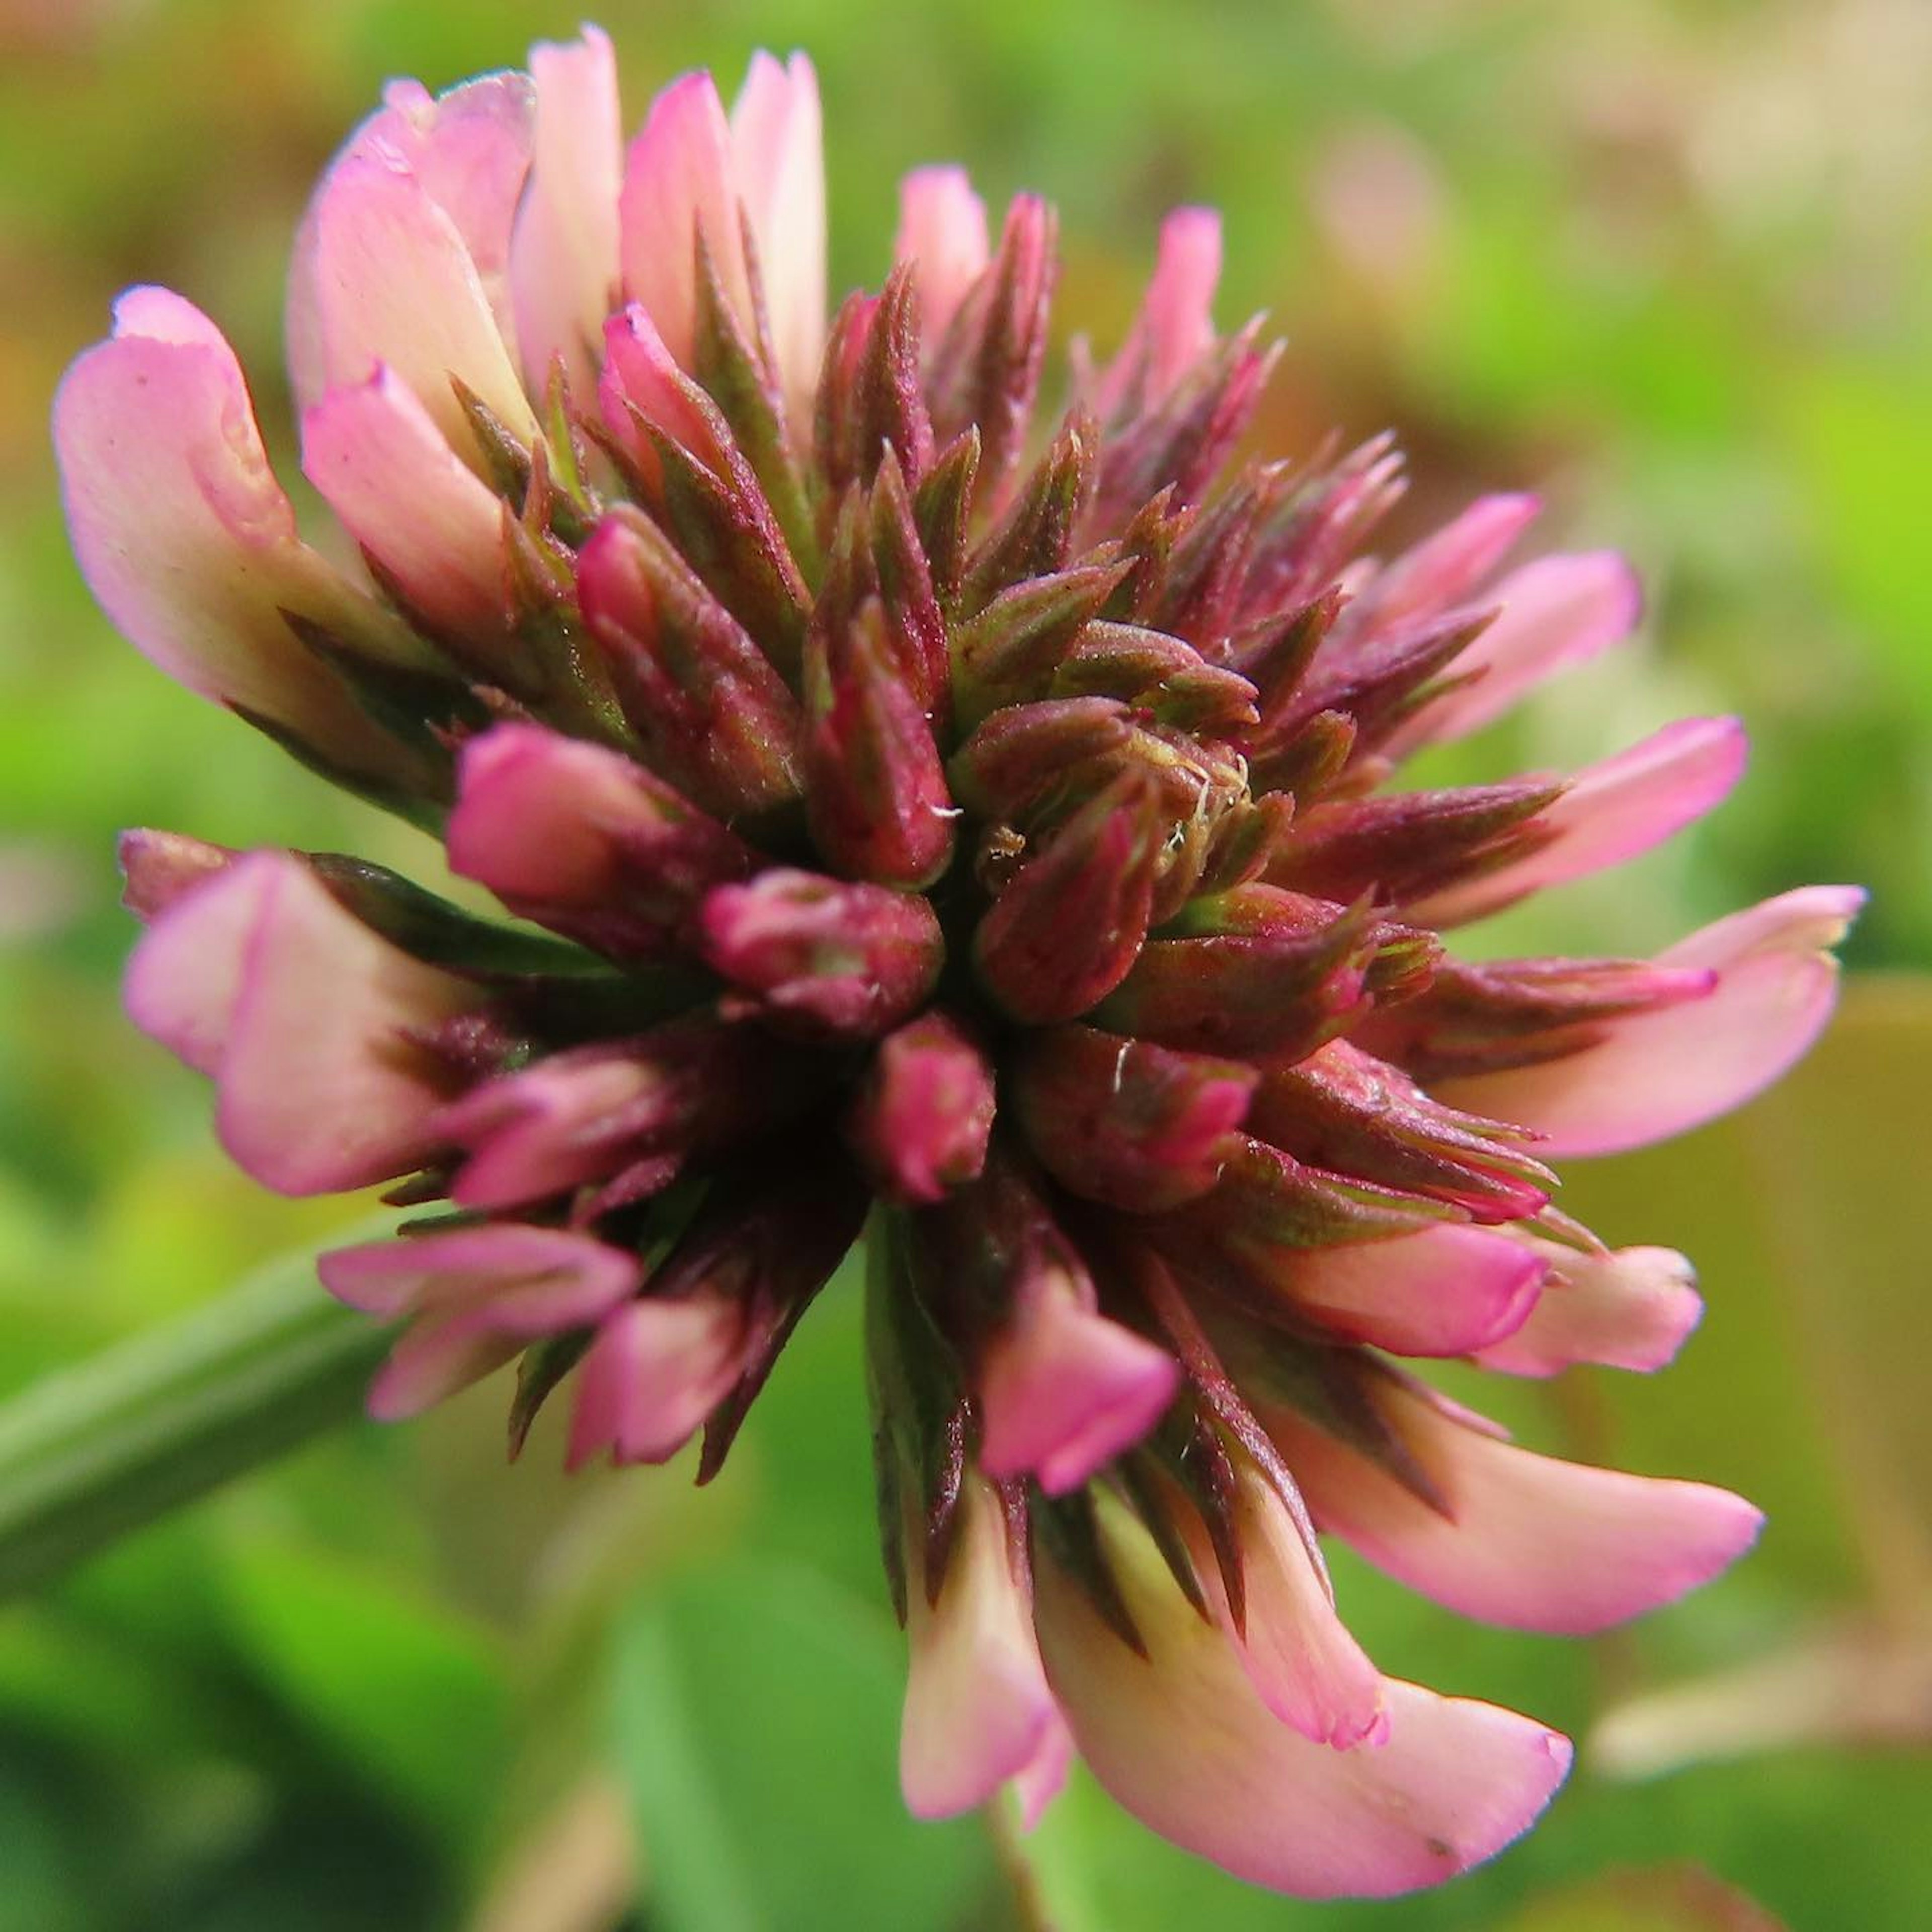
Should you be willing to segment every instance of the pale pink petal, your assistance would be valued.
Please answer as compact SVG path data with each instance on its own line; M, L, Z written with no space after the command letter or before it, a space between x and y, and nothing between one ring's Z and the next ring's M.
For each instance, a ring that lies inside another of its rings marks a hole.
M730 119L735 181L752 232L780 382L796 423L808 423L824 351L826 325L826 209L820 105L815 74L808 58L796 52L784 64L763 51L754 53Z
M1520 860L1405 907L1404 917L1440 928L1483 916L1533 892L1608 868L1648 850L1713 809L1726 797L1742 776L1749 751L1745 732L1735 717L1680 720L1630 748L1576 773L1564 794L1537 820L1548 842Z
M345 911L303 862L285 853L248 854L169 906L147 930L130 962L127 1000L135 1023L218 1081L217 1125L224 1145L248 1172L278 1191L301 1195L356 1187L409 1171L434 1150L429 1124L446 1099L434 1067L405 1036L476 1005L480 995L469 983L410 960Z
M517 1073L498 1077L464 1097L440 1117L436 1132L449 1143L474 1149L451 1185L451 1199L465 1208L500 1208L542 1200L600 1176L609 1168L609 1146L589 1132L644 1096L660 1077L646 1062L614 1055L596 1059L551 1057Z
M1536 1305L1545 1264L1520 1241L1486 1229L1450 1225L1389 1240L1300 1250L1282 1270L1282 1282L1296 1301L1312 1308L1324 1327L1347 1338L1414 1356L1460 1356L1491 1346L1522 1325Z
M1444 1103L1532 1128L1544 1137L1538 1153L1558 1157L1616 1153L1684 1132L1742 1104L1780 1077L1811 1046L1835 1005L1838 965L1827 949L1842 937L1864 896L1855 887L1814 887L1789 893L1701 931L1658 957L1660 968L1712 972L1714 982L1706 997L1606 1022L1603 1041L1567 1058L1531 1066L1444 1081L1434 1091Z
M140 827L122 832L117 843L117 855L124 880L122 903L144 923L150 922L177 898L227 867L237 855L232 850L178 833Z
M320 357L316 392L366 382L380 364L386 364L416 394L455 454L482 476L489 474L482 446L452 380L460 380L514 436L533 444L538 426L476 265L458 228L412 172L377 157L354 157L338 165L313 206L314 294Z
M1184 207L1171 212L1162 224L1155 268L1138 318L1124 347L1096 385L1093 404L1104 418L1134 392L1145 406L1156 406L1215 339L1210 310L1221 268L1222 242L1219 212L1206 207Z
M966 293L988 263L990 250L986 206L972 188L966 170L955 166L928 166L908 173L900 184L900 221L893 251L896 262L915 264L925 341L928 350L938 345Z
M422 651L408 634L298 539L290 502L270 470L240 367L212 322L181 298L157 289L130 291L116 308L116 338L86 352L69 369L56 399L52 424L69 529L81 571L109 617L152 662L196 692L262 715L333 748L367 748L366 765L379 766L385 741L292 631L283 613L291 612L375 655L417 662Z
M304 470L338 517L392 581L404 601L434 628L460 635L503 638L509 631L512 616L508 577L507 506L459 460L418 398L384 364L366 384L330 389L303 418Z
M1372 576L1347 611L1351 628L1393 626L1410 618L1438 612L1466 599L1498 564L1539 512L1540 499L1525 494L1497 494L1478 498L1456 518Z
M575 43L538 43L530 51L530 70L536 90L534 149L529 188L518 218L510 256L511 285L522 365L533 394L545 392L554 359L560 356L575 394L586 398L595 382L603 322L616 304L619 269L618 199L622 179L622 146L617 78L611 43L602 29L586 25Z
M1230 1507L1231 1526L1242 1554L1244 1616L1237 1620L1210 1544L1198 1517L1183 1517L1195 1568L1210 1607L1262 1701L1274 1716L1312 1741L1342 1749L1381 1740L1386 1732L1382 1678L1338 1616L1324 1569L1311 1550L1305 1520L1299 1521L1271 1481L1251 1466L1239 1467Z
M652 102L645 125L628 149L620 201L620 258L623 292L644 306L676 361L688 370L692 366L696 314L695 242L700 228L724 292L742 322L752 314L728 122L710 74L694 72L671 83Z
M376 1420L392 1420L418 1414L505 1364L532 1341L592 1322L636 1289L643 1270L636 1258L585 1236L561 1230L494 1223L374 1244L324 1255L317 1264L325 1287L346 1304L385 1318L416 1316L370 1387L367 1407Z
M1390 739L1390 749L1404 752L1423 742L1451 740L1466 735L1504 713L1540 681L1618 643L1634 630L1643 608L1641 588L1626 560L1616 552L1602 551L1554 556L1532 562L1504 579L1481 602L1500 607L1498 616L1454 662L1455 674L1481 673L1474 680L1422 709Z
M126 1007L136 1026L197 1071L216 1076L230 1034L249 942L286 862L279 854L258 854L244 856L188 892L174 896L155 917L129 958L124 990Z
M676 1454L736 1382L745 1367L747 1341L743 1309L734 1299L702 1292L687 1298L646 1298L628 1303L604 1321L580 1370L566 1463L572 1469L606 1450L618 1463L662 1463Z
M1685 1256L1667 1248L1638 1246L1601 1255L1584 1254L1549 1242L1527 1241L1550 1264L1544 1292L1528 1318L1514 1334L1478 1352L1484 1366L1518 1375L1546 1377L1576 1363L1592 1363L1640 1371L1654 1370L1672 1360L1700 1319L1702 1310L1694 1270Z
M950 1557L936 1604L928 1604L917 1555L922 1538L916 1522L907 1538L911 1573L908 1594L908 1675L901 1734L901 1780L904 1802L915 1816L928 1819L952 1816L985 1803L1004 1782L1034 1768L1059 1719L1041 1665L1025 1590L1013 1572L1004 1510L985 1482L969 1475L962 1489Z
M1120 1524L1108 1546L1129 1609L1148 1651L1142 1658L1103 1624L1076 1585L1048 1561L1040 1564L1035 1617L1048 1677L1082 1756L1111 1796L1155 1831L1248 1882L1305 1898L1388 1896L1436 1884L1492 1856L1533 1823L1568 1770L1568 1741L1529 1719L1486 1704L1442 1697L1400 1681L1384 1681L1388 1740L1342 1751L1308 1740L1266 1708L1218 1627L1202 1621L1180 1597L1138 1526Z
M447 825L446 841L451 866L458 874L484 884L506 898L592 905L615 890L622 874L621 844L626 830L652 822L651 806L638 788L637 766L621 753L537 726L502 724L466 742L460 758L458 800Z
M1021 1295L1013 1322L992 1343L980 1366L980 1386L984 1430L980 1460L988 1475L1000 1479L1031 1474L1051 1495L1069 1492L1148 1432L1170 1402L1178 1383L1178 1366L1166 1350L1090 1310L1058 1270L1046 1268Z
M385 104L350 135L319 184L298 232L290 271L286 320L289 363L298 406L311 404L332 382L362 379L367 368L344 372L331 366L319 298L318 214L328 200L335 177L352 164L368 163L408 173L446 218L474 268L476 281L500 327L513 326L506 285L512 232L531 156L534 96L531 79L520 74L503 72L481 76L434 98L414 80L392 81L385 92Z
M1422 1396L1389 1384L1383 1405L1448 1512L1438 1511L1373 1463L1321 1432L1298 1412L1268 1403L1257 1411L1299 1482L1317 1521L1396 1579L1461 1614L1508 1627L1568 1634L1592 1633L1675 1600L1722 1570L1755 1540L1762 1516L1740 1497L1708 1486L1586 1466L1536 1454L1449 1415Z

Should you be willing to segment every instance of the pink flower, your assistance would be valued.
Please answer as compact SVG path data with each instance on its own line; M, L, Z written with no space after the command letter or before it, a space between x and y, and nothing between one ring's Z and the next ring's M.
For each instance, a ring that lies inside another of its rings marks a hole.
M759 55L729 112L707 74L674 82L625 147L610 43L590 30L440 97L398 82L328 170L298 238L288 323L305 470L367 566L339 572L302 542L222 337L179 296L139 289L62 385L55 429L76 554L107 614L162 668L274 734L309 764L426 826L507 916L481 918L359 861L128 836L128 904L146 922L127 987L136 1024L213 1079L224 1142L265 1184L296 1193L392 1180L422 1217L403 1236L323 1258L331 1292L406 1329L370 1397L400 1417L520 1357L513 1440L553 1391L569 1403L568 1460L719 1466L788 1338L862 1233L886 1566L911 1648L902 1777L921 1816L969 1808L1012 1784L1030 1821L1080 1751L1114 1796L1156 1828L1250 1880L1309 1895L1403 1892L1487 1858L1533 1822L1566 1772L1568 1745L1534 1720L1387 1678L1352 1636L1323 1557L1328 1536L1463 1615L1533 1630L1590 1632L1672 1600L1748 1546L1757 1512L1726 1492L1540 1456L1396 1365L1459 1356L1512 1376L1663 1365L1701 1312L1683 1256L1603 1244L1551 1208L1552 1161L1660 1139L1744 1102L1802 1054L1828 1019L1853 890L1806 887L1708 928L1652 960L1458 959L1444 931L1646 850L1719 803L1743 770L1735 720L1688 720L1576 773L1430 790L1390 784L1409 752L1487 723L1538 682L1627 636L1640 603L1628 567L1605 553L1512 560L1538 505L1497 494L1380 561L1366 549L1403 479L1388 441L1296 469L1235 455L1277 350L1213 320L1222 237L1210 210L1168 218L1141 314L1114 353L1047 388L1054 218L1022 195L998 226L956 167L907 178L892 272L827 314L818 98L810 64Z

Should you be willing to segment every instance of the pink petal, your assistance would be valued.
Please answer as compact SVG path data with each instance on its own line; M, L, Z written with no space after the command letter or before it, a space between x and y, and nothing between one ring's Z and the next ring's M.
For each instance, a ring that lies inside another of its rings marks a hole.
M1530 1720L1484 1703L1440 1697L1410 1684L1386 1680L1387 1742L1341 1750L1310 1742L1266 1708L1220 1630L1197 1618L1175 1590L1139 1526L1121 1523L1108 1546L1130 1611L1148 1650L1143 1660L1103 1624L1076 1584L1048 1561L1036 1580L1036 1622L1048 1674L1082 1756L1114 1799L1158 1832L1246 1881L1305 1898L1388 1896L1438 1883L1491 1857L1534 1822L1568 1772L1568 1741Z
M488 475L482 446L452 381L459 378L516 437L534 443L538 429L485 290L459 230L413 173L382 158L350 157L331 172L313 206L314 300L320 355L316 392L367 382L379 364L386 364L415 394L454 452L481 476Z
M1538 824L1549 835L1548 842L1522 860L1405 908L1405 917L1441 927L1479 918L1532 892L1608 868L1652 848L1720 804L1743 775L1749 746L1740 721L1728 717L1682 720L1575 776L1564 794L1539 816Z
M1527 1241L1550 1264L1544 1291L1524 1324L1513 1334L1479 1352L1478 1358L1485 1367L1524 1376L1547 1376L1580 1361L1646 1372L1661 1367L1672 1359L1702 1316L1694 1270L1684 1256L1660 1247L1632 1247L1600 1256L1581 1253L1547 1241Z
M1089 1310L1058 1270L1046 1268L1022 1294L1012 1326L994 1339L980 1368L980 1388L984 1432L980 1460L988 1474L998 1480L1031 1474L1050 1494L1066 1494L1147 1433L1166 1408L1178 1385L1178 1366L1166 1350Z
M512 617L508 577L506 504L453 454L443 434L416 395L386 365L380 365L366 384L331 389L305 414L303 424L304 471L352 534L386 573L408 604L433 627L458 635L506 636Z
M1155 269L1138 317L1126 344L1096 385L1094 406L1105 417L1136 390L1145 406L1156 406L1215 339L1210 309L1221 268L1221 226L1218 212L1206 207L1184 207L1172 212L1162 223Z
M586 25L578 40L567 44L538 43L530 50L530 70L536 91L534 143L529 185L517 219L510 252L510 283L521 363L532 394L545 394L554 362L560 356L574 393L586 398L594 384L603 324L616 304L619 274L618 199L622 178L622 134L617 76L611 43L601 28Z
M451 1184L451 1199L466 1208L503 1208L547 1198L605 1174L610 1167L610 1146L590 1131L644 1096L662 1076L643 1061L610 1055L593 1059L552 1056L519 1072L498 1077L466 1096L440 1116L436 1132L448 1142L475 1150Z
M1525 494L1498 494L1478 498L1463 512L1372 577L1347 613L1352 627L1391 626L1407 619L1437 613L1468 598L1502 560L1540 512L1540 499Z
M674 359L644 306L632 302L608 319L604 330L604 360L597 389L599 410L606 428L646 476L656 478L659 465L655 448L632 420L632 410L715 468L722 470L728 462L713 422L695 403Z
M1660 968L1713 972L1713 988L1703 998L1606 1022L1602 1042L1562 1060L1440 1082L1436 1096L1447 1103L1534 1129L1545 1138L1538 1154L1558 1157L1615 1153L1684 1132L1740 1105L1777 1079L1806 1052L1825 1026L1835 1003L1838 966L1826 949L1841 938L1864 898L1856 887L1814 887L1788 893L1702 930L1659 956Z
M1055 1706L1054 1715L1044 1730L1039 1745L1032 1759L1012 1778L1010 1784L1018 1808L1022 1830L1029 1832L1036 1828L1046 1810L1064 1788L1074 1756L1073 1737Z
M298 405L309 406L333 382L362 380L367 366L344 371L331 365L320 297L319 212L328 201L336 177L353 164L369 163L410 175L446 220L475 272L476 280L500 327L511 320L506 284L513 224L530 161L534 92L529 76L507 72L483 76L434 98L416 81L393 81L385 91L385 104L351 134L318 185L298 233L290 278L286 319L290 365ZM379 342L371 358L385 352Z
M909 1669L901 1734L901 1780L904 1802L914 1815L929 1820L953 1816L985 1803L1006 1782L1034 1768L1060 1720L1041 1666L1025 1590L1013 1574L1004 1510L983 1480L968 1476L958 1504L953 1545L936 1604L929 1604L916 1555L923 1540L916 1524L907 1538L914 1573L908 1592Z
M1448 740L1466 735L1503 714L1541 680L1620 641L1635 628L1642 610L1642 589L1626 560L1613 551L1557 555L1535 560L1512 573L1481 601L1502 607L1496 619L1455 662L1456 674L1479 671L1482 675L1424 708L1390 740L1391 750L1407 751L1421 742Z
M695 241L700 228L725 293L742 322L751 315L728 124L710 74L694 72L674 82L653 100L645 125L629 148L620 200L620 257L624 293L644 306L675 360L686 370L692 366L696 314Z
M122 832L118 842L117 854L124 881L122 903L145 923L151 922L176 900L228 866L236 856L234 850L177 833L140 827Z
M1187 1519L1187 1532L1196 1570L1211 1610L1262 1702L1276 1718L1312 1742L1342 1749L1382 1741L1387 1730L1382 1676L1338 1616L1324 1566L1310 1548L1311 1532L1267 1478L1251 1466L1238 1468L1231 1510L1232 1530L1242 1552L1244 1614L1238 1622L1206 1533L1196 1519Z
M328 1291L348 1305L387 1319L410 1313L417 1317L370 1387L367 1407L378 1420L413 1416L504 1364L530 1342L591 1322L635 1290L643 1272L637 1258L584 1235L514 1224L491 1224L334 1251L320 1258L317 1270Z
M730 118L734 171L758 252L760 274L781 386L790 401L795 424L808 424L824 346L826 325L826 212L820 104L815 74L808 58L796 52L784 64L762 51L755 53Z
M573 1469L605 1450L620 1464L662 1464L676 1454L736 1382L745 1367L747 1342L743 1307L732 1298L701 1293L686 1298L646 1298L627 1303L604 1321L579 1372L578 1398L572 1416L566 1466Z
M144 935L130 963L127 1004L136 1024L218 1081L217 1130L232 1157L258 1180L284 1193L307 1194L356 1187L409 1171L434 1150L429 1124L445 1101L434 1066L407 1047L405 1034L472 1007L480 996L468 983L410 959L346 912L302 861L285 853L250 853L166 908Z
M616 890L622 876L621 843L626 828L651 822L651 806L638 788L634 764L620 753L536 725L501 724L466 742L460 758L458 800L448 823L446 839L450 866L458 874L480 882L507 899L592 905Z
M900 221L893 251L896 262L916 263L924 339L928 351L938 344L966 293L987 266L991 252L984 200L972 190L966 170L954 166L928 166L907 174L900 184Z
M370 766L379 765L385 741L292 632L283 614L289 610L377 655L413 662L421 646L298 538L290 501L272 473L236 356L205 315L164 290L135 290L117 305L116 338L86 352L69 369L56 399L52 424L70 533L82 573L108 616L154 663L196 692L262 715L334 747L368 746Z
M1461 1226L1444 1226L1390 1240L1307 1249L1296 1254L1283 1281L1295 1301L1310 1306L1324 1327L1345 1337L1412 1356L1457 1357L1490 1346L1520 1328L1536 1305L1546 1264L1521 1243L1503 1234Z
M1705 1484L1647 1478L1540 1456L1455 1419L1418 1395L1390 1384L1382 1405L1450 1512L1443 1515L1365 1458L1322 1433L1298 1413L1270 1406L1258 1412L1301 1486L1317 1520L1397 1580L1463 1615L1506 1627L1576 1634L1592 1633L1675 1600L1726 1568L1756 1539L1762 1514L1739 1497Z

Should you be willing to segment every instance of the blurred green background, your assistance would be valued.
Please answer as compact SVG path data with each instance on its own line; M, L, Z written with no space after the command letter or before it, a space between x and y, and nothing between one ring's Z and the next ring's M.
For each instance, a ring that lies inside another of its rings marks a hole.
M1751 898L1816 878L1872 885L1845 1010L1826 1046L1773 1097L1667 1150L1578 1171L1564 1202L1611 1238L1679 1244L1701 1263L1711 1312L1682 1364L1654 1383L1591 1373L1478 1396L1540 1446L1733 1484L1772 1511L1759 1554L1694 1601L1592 1646L1474 1630L1338 1562L1343 1606L1387 1669L1534 1711L1583 1741L1578 1774L1541 1831L1497 1865L1430 1897L1376 1907L1307 1907L1252 1893L1150 1838L1078 1780L1036 1835L904 1820L894 1772L901 1648L877 1574L853 1297L830 1294L800 1334L725 1478L697 1495L681 1473L563 1482L552 1432L506 1474L495 1387L413 1428L351 1427L0 1612L0 1932L458 1928L466 1932L778 1932L1388 1926L1527 1932L1921 1926L1932 1893L1932 1444L1922 1242L1932 1004L1932 574L1924 562L1932 412L1932 11L1916 0L1383 1L940 0L921 10L857 0L610 3L631 119L674 71L707 63L733 83L753 44L809 49L826 99L836 287L879 279L901 171L923 158L965 160L991 197L1032 185L1059 200L1069 250L1059 313L1107 344L1125 327L1166 206L1202 199L1226 212L1226 320L1267 307L1292 340L1264 433L1281 450L1395 426L1413 455L1412 528L1483 488L1535 486L1551 502L1540 541L1628 547L1652 589L1646 638L1456 759L1469 775L1583 761L1688 710L1741 711L1756 746L1747 786L1711 825L1622 874L1514 917L1495 945L1639 952ZM391 74L443 85L574 28L574 11L529 0L0 0L0 1390L187 1309L360 1210L260 1196L214 1150L203 1089L120 1018L113 832L154 822L224 842L346 846L420 865L415 836L337 800L118 644L79 584L63 540L44 424L52 386L127 282L166 281L214 314L240 347L285 478L294 478L278 339L285 252L310 181Z

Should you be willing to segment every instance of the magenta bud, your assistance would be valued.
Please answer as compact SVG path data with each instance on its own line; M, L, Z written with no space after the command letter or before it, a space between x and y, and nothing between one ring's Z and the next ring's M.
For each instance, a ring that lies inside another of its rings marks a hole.
M888 885L914 888L928 883L944 870L952 855L956 813L931 726L915 691L898 674L880 601L868 598L850 621L829 635L814 629L806 644L806 680L812 719L803 745L808 821L819 850L842 873Z
M1370 995L1369 973L1378 945L1364 908L1346 908L1266 887L1246 886L1190 909L1193 931L1152 940L1096 1017L1098 1022L1190 1051L1284 1056L1310 1050L1363 1006Z
M748 998L749 1009L777 1028L809 1038L874 1039L890 1030L922 1005L936 984L944 958L944 942L937 918L926 901L867 883L844 883L802 870L773 869L748 884L722 886L709 894L701 908L700 943L706 962Z
M1127 976L1146 938L1161 848L1156 788L1141 770L1131 768L1058 829L1042 852L1024 863L980 923L974 943L974 964L985 990L1013 1018L1036 1026L1070 1019L1090 1010Z
M962 806L985 820L1016 823L1060 785L1084 769L1099 766L1130 744L1133 722L1126 706L1109 698L1090 697L1051 700L1004 707L986 716L947 764L953 792Z
M1336 1040L1297 1064L1272 1068L1263 1079L1249 1117L1250 1131L1299 1160L1443 1201L1484 1223L1532 1217L1546 1205L1556 1178L1523 1150L1531 1136L1444 1106L1433 1100L1403 1073L1346 1042Z
M797 704L783 679L739 622L695 576L662 532L638 510L620 506L602 520L580 556L577 593L586 626L604 652L626 714L644 742L650 763L696 802L727 819L782 805L797 794L794 748L800 723Z
M1055 1178L1076 1194L1130 1211L1158 1211L1179 1206L1213 1188L1233 1145L1258 1076L1251 1066L1190 1054L1080 1025L1044 1032L1028 1042L1017 1065L1013 1101L1036 1156Z
M848 1130L854 1146L880 1192L902 1204L928 1204L940 1200L950 1189L976 1178L984 1166L995 1104L993 1071L980 1048L954 1021L934 1011L913 1021L883 1040L853 1111Z

